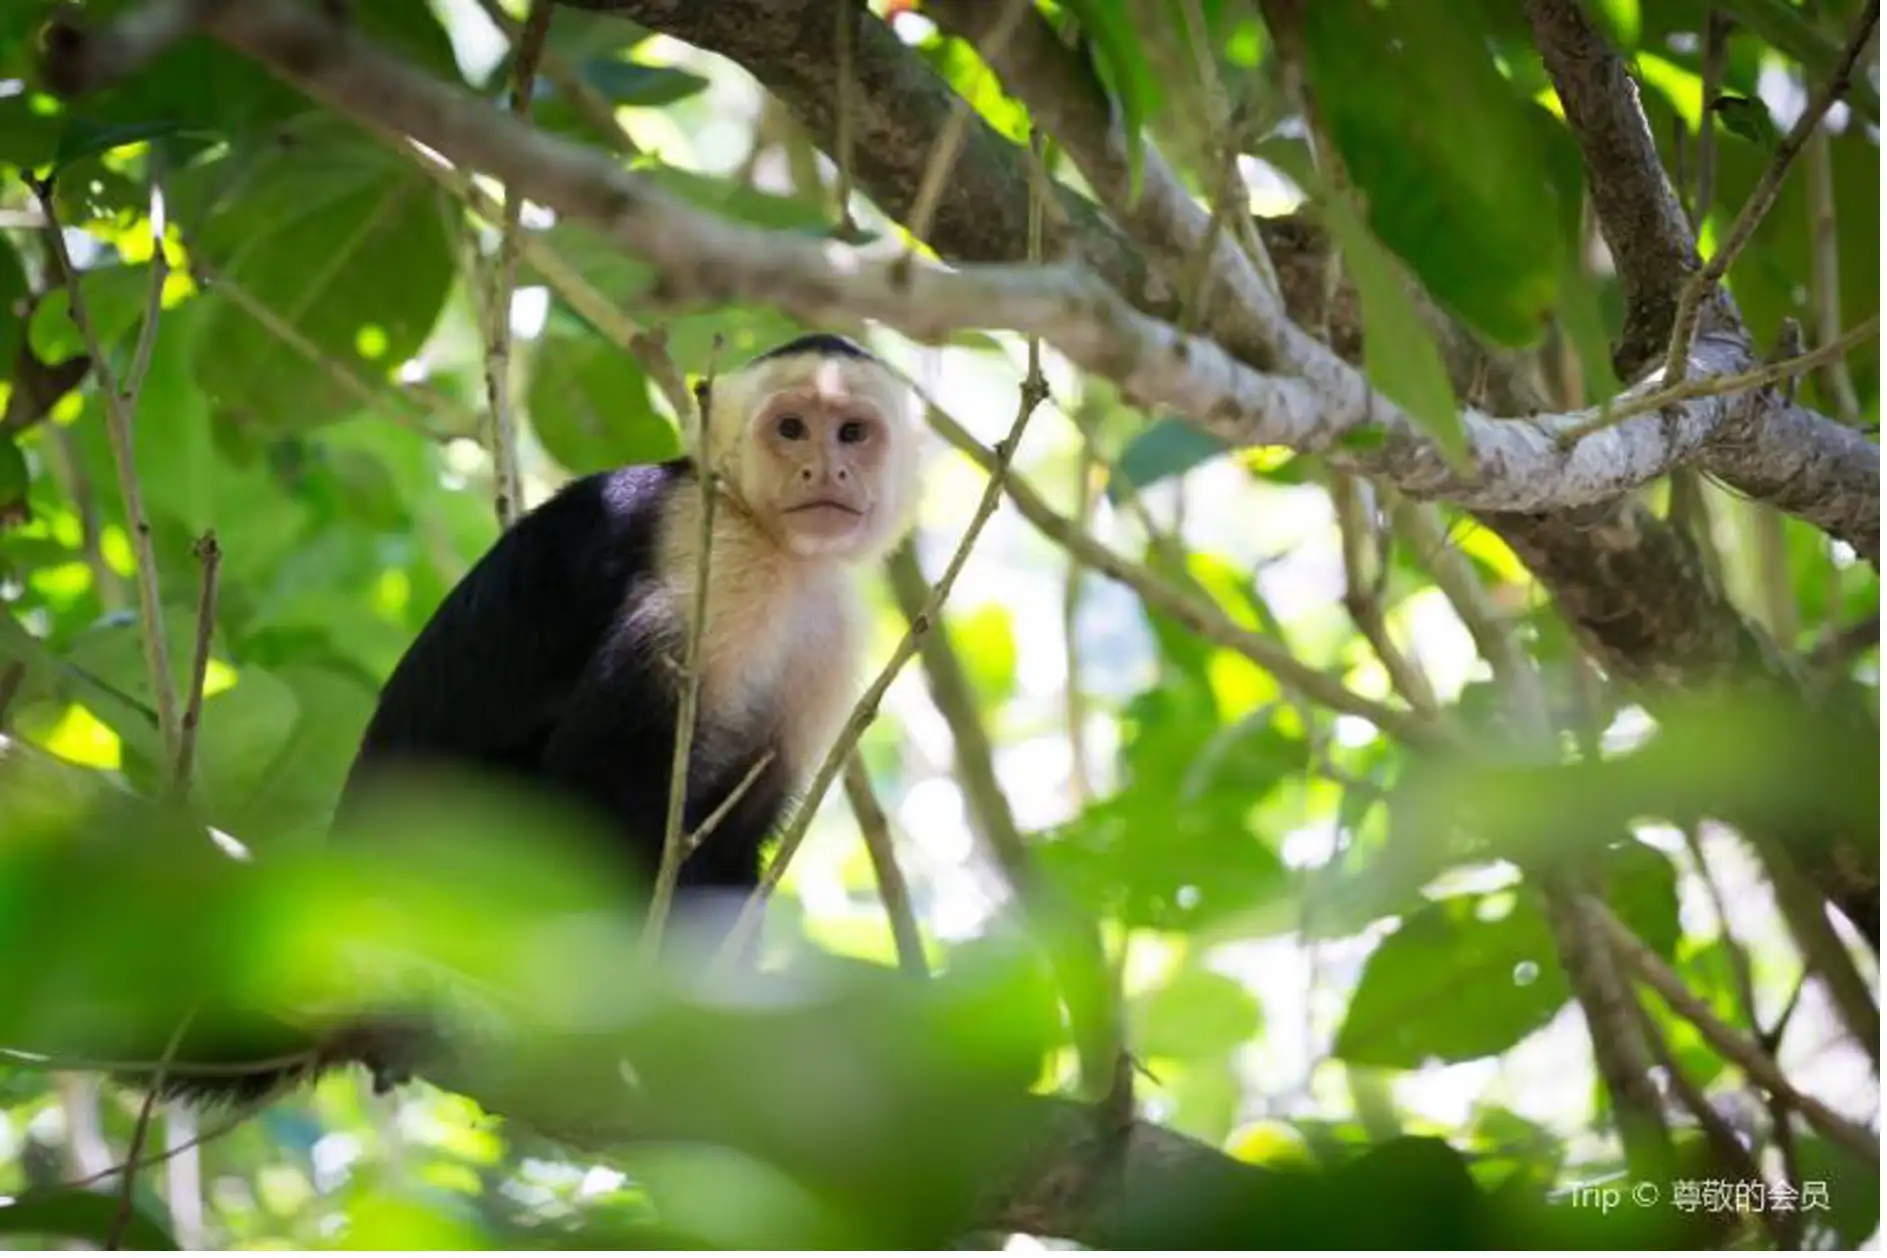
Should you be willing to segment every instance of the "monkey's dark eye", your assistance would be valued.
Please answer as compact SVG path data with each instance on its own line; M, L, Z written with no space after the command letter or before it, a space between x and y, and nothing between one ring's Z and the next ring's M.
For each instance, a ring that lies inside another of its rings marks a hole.
M841 443L852 444L864 441L868 435L868 427L862 420L848 420L841 424L838 433L838 437Z
M806 427L804 422L798 415L788 415L779 419L777 423L777 430L780 436L788 440L801 440L806 434Z

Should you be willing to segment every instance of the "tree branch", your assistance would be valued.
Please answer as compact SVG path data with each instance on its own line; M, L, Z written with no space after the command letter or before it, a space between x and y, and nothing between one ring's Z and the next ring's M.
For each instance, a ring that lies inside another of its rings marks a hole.
M1637 938L1602 902L1588 896L1582 903L1586 915L1599 928L1622 959L1678 1013L1691 1023L1711 1046L1769 1092L1788 1101L1823 1135L1871 1164L1880 1165L1879 1136L1830 1109L1820 1101L1796 1089L1766 1052L1747 1034L1721 1021L1650 948Z
M1525 9L1538 47L1583 157L1593 207L1625 291L1626 314L1623 334L1614 351L1614 366L1627 379L1664 351L1685 282L1702 267L1683 208L1663 169L1639 100L1638 83L1592 22L1579 0L1527 0Z
M504 205L498 252L491 264L486 314L487 336L484 370L491 418L490 442L496 483L495 510L500 529L508 528L524 510L516 426L511 394L511 310L515 288L524 195L508 184L503 191ZM532 0L529 16L514 38L514 80L511 95L511 112L522 122L529 121L538 63L544 50L554 9L553 0Z
M1121 383L1130 397L1145 405L1170 407L1233 444L1280 444L1326 454L1345 467L1387 477L1412 496L1448 498L1481 510L1533 511L1605 500L1661 474L1693 454L1733 409L1728 398L1700 398L1661 422L1628 423L1561 450L1555 432L1590 420L1586 413L1505 424L1471 412L1466 418L1472 471L1458 475L1440 449L1354 372L1294 328L1286 331L1321 368L1317 380L1269 376L1248 368L1214 343L1186 335L1131 308L1092 273L1075 267L1032 269L977 267L955 271L903 259L875 260L834 243L748 229L710 218L594 151L533 131L472 97L418 74L346 28L286 0L258 0L213 11L206 20L212 32L347 115L399 128L464 164L487 171L541 203L597 226L659 271L651 298L659 304L773 302L809 321L872 316L919 340L935 341L964 327L1003 326L1048 340L1080 366ZM1856 515L1836 522L1841 537L1866 556L1878 554L1878 511L1845 494L1838 500ZM1384 428L1388 439L1362 452L1338 446L1344 435L1365 425ZM1719 356L1703 360L1715 371L1740 366ZM1854 476L1879 480L1877 459Z
M880 897L892 932L899 968L916 978L928 977L928 968L921 935L904 876L898 863L887 816L875 793L863 761L855 751L847 757L842 780L873 869Z
M50 179L34 185L48 225L45 236L51 248L57 272L67 291L70 316L93 363L104 405L107 435L117 470L126 523L135 562L137 601L145 656L165 759L171 766L180 762L181 718L170 661L154 547L135 460L133 425L139 397L122 383L108 361L82 295L81 278L73 263L56 215ZM154 242L150 295L134 353L130 378L140 378L153 350L167 269L162 232L162 196L153 188L152 207Z

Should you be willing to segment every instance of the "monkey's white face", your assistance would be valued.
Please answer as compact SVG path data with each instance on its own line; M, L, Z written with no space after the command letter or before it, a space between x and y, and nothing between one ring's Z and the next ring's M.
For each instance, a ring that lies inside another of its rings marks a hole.
M740 487L749 506L789 552L808 557L863 558L883 548L896 534L913 485L907 484L912 436L881 368L842 359L810 357L779 362L755 391L741 454Z

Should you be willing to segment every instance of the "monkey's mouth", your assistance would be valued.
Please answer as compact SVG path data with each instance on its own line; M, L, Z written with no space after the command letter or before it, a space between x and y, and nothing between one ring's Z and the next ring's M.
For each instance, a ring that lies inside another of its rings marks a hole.
M855 516L863 516L862 510L849 504L830 498L820 498L786 508L787 514L798 514L812 512L836 511Z

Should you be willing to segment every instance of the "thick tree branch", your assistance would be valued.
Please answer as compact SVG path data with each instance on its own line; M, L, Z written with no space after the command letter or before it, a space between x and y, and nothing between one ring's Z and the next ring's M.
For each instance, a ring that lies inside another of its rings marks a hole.
M473 97L412 70L344 26L286 0L262 0L210 11L207 29L348 116L399 128L456 161L494 175L540 203L605 230L616 243L658 267L652 299L667 303L771 302L812 322L872 316L919 340L937 340L965 326L1004 326L1046 339L1083 368L1117 381L1142 405L1169 407L1233 444L1281 444L1329 455L1334 463L1387 478L1413 497L1446 497L1477 510L1537 511L1606 500L1679 464L1696 451L1741 400L1705 397L1651 419L1606 430L1565 450L1554 434L1594 418L1583 414L1508 423L1469 413L1470 469L1459 474L1432 441L1348 367L1287 322L1279 331L1294 365L1310 366L1316 378L1274 377L1248 368L1213 342L1189 336L1130 307L1093 273L1073 266L1043 270L980 266L954 271L908 259L878 261L841 245L749 229L711 218L594 151L536 132ZM1878 513L1845 496L1859 517L1840 520L1837 534L1870 558L1878 554ZM1363 451L1337 445L1344 435L1366 425L1385 429L1386 440ZM1722 361L1725 348L1707 340L1699 345L1699 362L1719 372L1742 364ZM1856 477L1879 476L1873 459Z
M1527 0L1526 11L1534 37L1582 154L1594 211L1625 291L1626 315L1623 334L1613 356L1620 377L1630 378L1664 351L1684 285L1702 266L1683 208L1663 169L1639 99L1638 86L1622 59L1613 51L1578 0ZM1706 311L1735 321L1726 308Z

